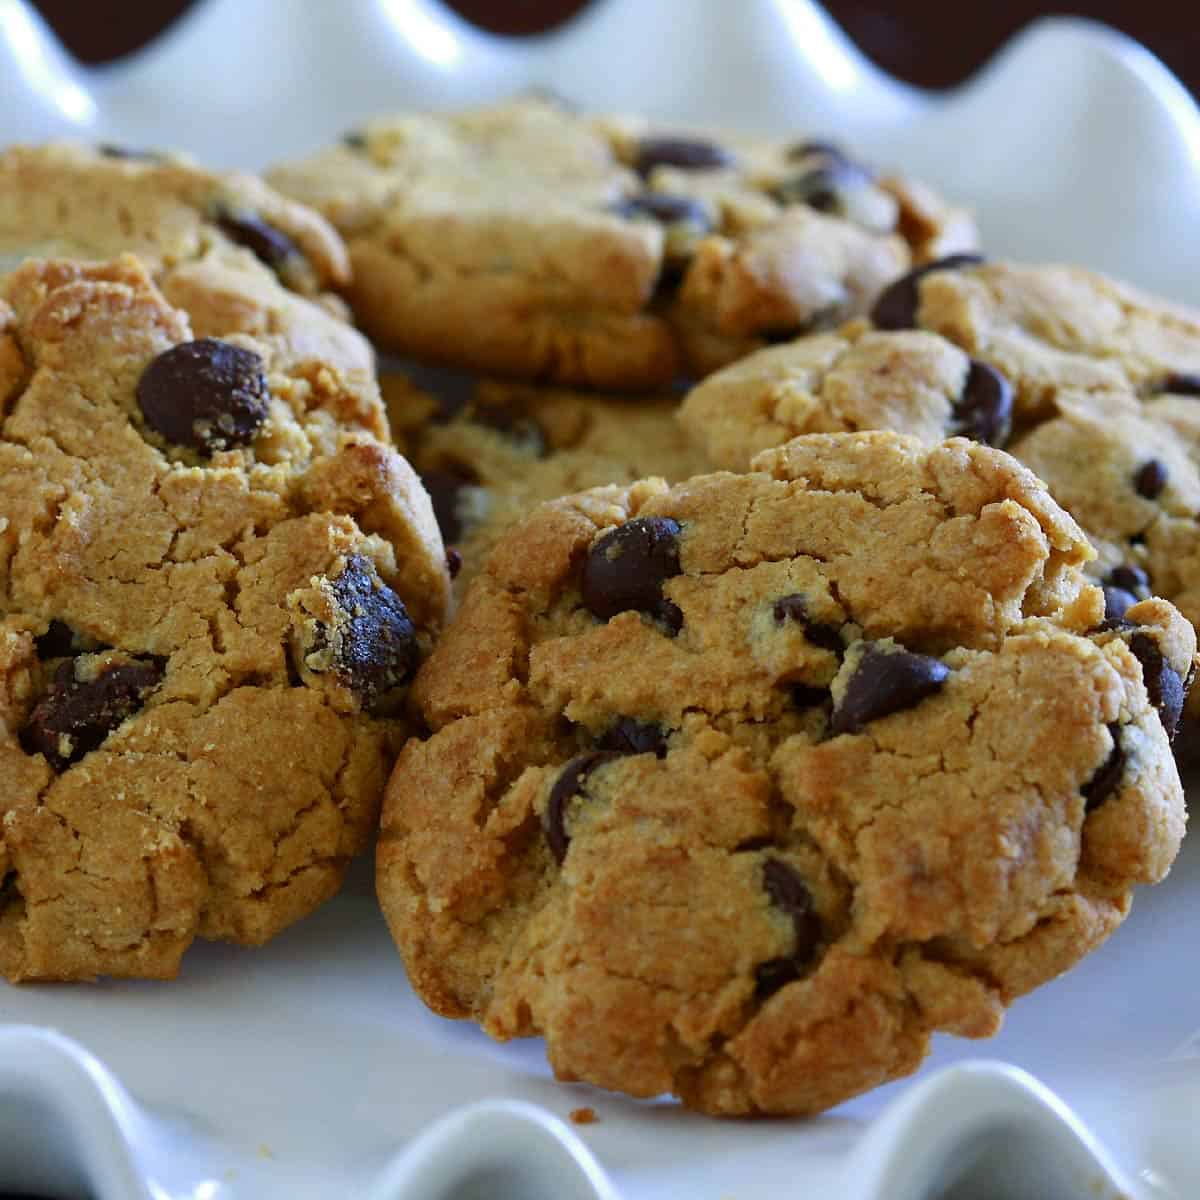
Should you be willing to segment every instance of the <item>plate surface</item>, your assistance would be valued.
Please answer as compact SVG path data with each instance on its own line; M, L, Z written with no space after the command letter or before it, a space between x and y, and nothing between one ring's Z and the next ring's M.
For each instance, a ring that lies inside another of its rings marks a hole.
M303 1200L334 1195L383 1200L467 1200L472 1196L648 1200L803 1196L874 1200L977 1200L1130 1195L1145 1199L1200 1196L1200 1167L1191 1126L1200 1107L1200 971L1191 930L1200 927L1200 845L1191 844L1164 885L1139 895L1133 915L1108 945L1067 976L1017 1004L999 1037L983 1045L940 1038L923 1072L810 1122L713 1123L664 1104L640 1104L551 1080L538 1043L497 1046L473 1029L430 1016L410 992L373 899L368 862L359 864L342 896L261 951L197 945L176 983L1 988L0 1069L0 1187L106 1200ZM256 166L306 150L381 108L483 101L536 83L594 108L638 107L664 119L836 135L881 163L896 161L974 204L993 254L1082 261L1200 305L1200 114L1179 85L1146 53L1109 31L1078 21L1043 22L1015 41L970 84L937 100L891 82L862 59L816 6L797 0L604 0L562 32L513 44L473 32L429 0L351 0L296 9L294 0L210 0L151 48L114 67L87 73L68 60L22 0L0 0L0 142L63 135L184 148L214 162ZM567 1114L587 1105L598 1123L571 1128Z

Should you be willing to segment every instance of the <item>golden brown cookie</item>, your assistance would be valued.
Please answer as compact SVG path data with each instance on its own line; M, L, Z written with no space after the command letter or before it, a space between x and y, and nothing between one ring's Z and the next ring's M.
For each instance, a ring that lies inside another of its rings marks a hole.
M813 1113L917 1068L935 1030L977 1038L996 1032L1008 1003L1071 966L1121 923L1134 886L1163 877L1184 833L1184 802L1164 727L1175 722L1195 653L1194 633L1167 602L1143 600L1119 628L1102 628L1103 597L1081 571L1094 552L1035 477L1007 454L959 439L931 446L888 433L802 437L757 459L755 471L598 489L544 505L499 543L413 687L432 738L406 747L385 799L376 875L382 905L417 992L441 1015L474 1018L495 1038L543 1035L555 1074L644 1097L670 1092L710 1114Z
M0 971L11 980L173 975L195 936L259 944L336 892L349 859L369 844L387 771L408 727L404 714L407 684L446 613L450 585L431 505L410 466L378 436L387 427L379 404L318 358L299 365L271 338L196 338L185 313L168 303L137 259L126 257L105 265L30 260L0 286L0 777Z
M604 484L628 484L652 474L674 482L707 470L709 464L676 420L677 400L672 396L618 397L484 381L458 393L441 392L437 399L390 376L383 377L392 425L407 438L408 453L430 494L445 543L461 557L460 589L475 574L496 542L514 524L542 502Z
M773 337L836 321L865 310L887 283L915 262L975 244L970 218L906 179L878 177L828 143L774 142L660 130L637 118L588 118L543 101L527 99L453 114L415 114L375 120L334 147L268 174L273 185L323 212L345 236L354 268L347 296L361 324L378 343L400 353L523 378L613 390L648 390L667 385L678 373L709 371Z

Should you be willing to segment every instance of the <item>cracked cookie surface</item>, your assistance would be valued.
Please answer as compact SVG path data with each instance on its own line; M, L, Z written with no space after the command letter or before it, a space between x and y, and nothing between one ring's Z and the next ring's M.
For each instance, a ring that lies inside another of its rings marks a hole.
M268 176L273 185L324 213L346 238L354 270L347 296L363 326L378 343L398 352L522 378L617 390L647 390L668 384L680 372L704 373L777 335L863 312L887 283L913 263L974 244L971 219L911 180L877 176L828 143L757 141L737 136L683 134L633 118L591 118L536 100L517 100L487 109L381 118L304 162L277 167Z
M1093 550L1033 475L1004 453L959 439L931 446L892 434L807 436L758 458L755 471L597 489L543 505L498 544L412 690L433 736L406 748L386 794L376 870L381 903L416 990L439 1014L476 1019L494 1038L543 1035L555 1074L643 1097L669 1092L710 1114L813 1113L917 1068L935 1030L978 1038L996 1032L1008 1003L1071 966L1121 923L1135 885L1163 877L1184 833L1184 801L1167 739L1196 655L1193 630L1166 601L1142 599L1119 625L1104 625L1104 596L1082 573Z
M462 559L455 586L461 591L478 570L492 547L513 524L542 502L604 484L629 484L653 474L674 482L707 470L707 461L676 420L677 400L670 396L616 397L487 381L476 384L466 396L435 400L429 395L385 375L384 388L392 424L431 495L444 540Z
M387 427L379 400L350 386L336 366L309 359L300 365L274 340L195 338L186 313L168 304L140 262L131 256L106 264L30 260L0 284L0 839L0 971L11 980L173 975L195 936L259 944L336 892L349 859L370 842L388 769L407 730L406 686L447 610L449 582L431 505L410 466L377 435Z

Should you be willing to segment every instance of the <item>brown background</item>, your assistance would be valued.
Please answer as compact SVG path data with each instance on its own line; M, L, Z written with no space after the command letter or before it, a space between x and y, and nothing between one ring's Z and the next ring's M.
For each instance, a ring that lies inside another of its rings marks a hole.
M908 0L890 5L879 0L825 0L825 6L867 54L884 68L913 83L931 87L950 86L972 73L998 45L1034 18L1054 10L1099 19L1138 38L1169 65L1196 95L1200 95L1200 18L1177 0L1098 0L1061 11L1024 0L954 6L946 0ZM136 48L191 6L189 0L39 0L37 6L76 55L87 62L106 61ZM451 6L482 26L499 32L527 34L551 27L585 6L587 0L451 0Z

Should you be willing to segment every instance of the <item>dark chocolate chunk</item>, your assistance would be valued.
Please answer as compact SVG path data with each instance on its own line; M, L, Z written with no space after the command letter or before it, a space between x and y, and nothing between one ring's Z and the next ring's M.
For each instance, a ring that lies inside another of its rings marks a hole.
M675 137L648 137L640 140L634 165L637 172L645 177L657 166L668 166L685 169L704 169L724 167L732 164L732 158L725 150L713 143L704 140Z
M582 593L584 604L598 619L607 620L622 611L637 610L658 619L674 634L682 626L682 612L662 595L663 582L681 572L677 540L681 531L679 523L667 517L643 517L633 519L604 533L591 547L583 568Z
M584 793L588 776L597 768L622 756L619 752L604 750L593 750L576 756L564 766L550 793L543 819L543 827L548 846L557 862L562 863L565 858L570 840L565 827L565 814L567 805L576 796Z
M273 269L277 269L293 257L301 257L300 250L290 237L253 213L243 212L236 213L223 209L218 212L216 219L218 225L230 239L248 249L262 262Z
M629 218L645 216L665 225L684 223L696 227L698 231L707 232L712 228L708 212L699 201L686 197L656 192L644 192L638 195L622 199L613 209L619 215Z
M268 390L261 357L249 350L210 337L179 344L157 356L144 370L137 384L137 399L148 425L170 442L196 450L203 455L250 443L267 415Z
M390 697L414 675L419 664L419 647L415 628L402 601L391 588L378 579L369 560L359 554L348 558L342 573L329 584L341 614L333 631L324 628L322 636L333 644L333 670L348 689L356 695L367 713L378 713L387 710Z
M1200 373L1185 372L1187 373L1174 373L1166 377L1162 385L1162 392L1180 395L1200 397Z
M652 753L660 759L665 757L667 749L667 734L657 723L641 722L629 717L620 717L597 741L596 745L600 749L628 755Z
M768 960L755 968L756 992L759 999L764 999L786 984L798 978L814 957L821 938L820 920L814 911L811 893L792 867L779 859L768 859L763 866L763 885L772 903L792 919L795 938L793 952L788 956Z
M838 629L812 620L808 614L806 599L803 595L793 593L780 598L774 602L773 612L776 623L781 625L789 621L799 624L807 640L817 647L841 655L845 648Z
M1128 609L1137 602L1137 598L1127 590L1109 585L1105 585L1102 589L1105 602L1105 624L1121 621Z
M878 328L885 330L898 330L914 328L919 304L919 282L927 275L936 271L953 270L982 263L984 258L975 254L960 253L947 256L914 269L896 280L883 291L876 301L871 313L871 319Z
M421 473L421 480L430 497L435 516L444 541L448 543L459 541L463 532L463 524L459 512L460 494L463 488L475 484L476 480L463 470L448 466Z
M863 653L847 683L840 704L833 711L831 725L833 734L856 733L869 722L914 706L940 690L950 675L949 669L939 659L906 651L887 651L871 646Z
M1105 578L1104 583L1109 586L1121 589L1130 593L1138 599L1148 598L1150 594L1150 582L1147 573L1140 567L1134 564L1122 564L1113 568Z
M1141 466L1135 474L1134 481L1135 488L1139 495L1150 500L1156 499L1162 492L1167 484L1168 474L1166 466L1158 459L1150 459Z
M1142 666L1144 684L1150 701L1157 711L1169 739L1173 741L1177 732L1185 698L1184 680L1167 662L1153 637L1145 633L1136 633L1129 639L1129 648Z
M1102 805L1118 787L1124 772L1125 758L1121 743L1121 727L1117 724L1110 724L1108 728L1113 742L1112 748L1108 756L1081 790L1085 801L1085 812L1090 812Z
M55 770L61 772L101 745L108 735L142 707L146 697L162 679L163 666L152 660L117 661L101 668L92 679L78 680L75 675L76 659L61 663L48 692L34 708L20 736L20 743L27 754L42 753Z
M868 185L872 182L872 175L861 167L843 158L836 158L820 166L784 179L774 189L775 198L782 204L803 203L817 211L829 213L838 211L845 192Z
M1011 433L1013 406L1013 388L1005 376L991 366L971 359L967 378L961 395L954 408L955 424L952 432L985 444L1002 448Z

